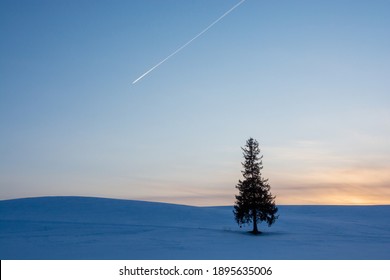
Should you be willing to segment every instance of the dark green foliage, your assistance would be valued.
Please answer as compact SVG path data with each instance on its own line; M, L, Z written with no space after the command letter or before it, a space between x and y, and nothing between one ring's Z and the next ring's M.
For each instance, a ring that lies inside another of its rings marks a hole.
M244 180L240 180L236 186L239 191L239 195L236 195L236 202L234 208L235 221L240 225L253 223L253 233L260 233L257 228L257 223L264 221L270 226L274 223L278 216L275 215L279 209L275 205L275 196L272 196L268 182L268 179L264 179L261 175L262 161L263 156L259 157L260 151L258 142L252 138L251 138L246 141L246 146L242 148L245 161L242 164L244 169L242 173Z

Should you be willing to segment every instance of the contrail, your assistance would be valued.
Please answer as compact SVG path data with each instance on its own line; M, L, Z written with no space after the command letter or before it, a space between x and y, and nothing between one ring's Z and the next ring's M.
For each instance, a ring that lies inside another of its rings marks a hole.
M150 69L135 80L134 80L132 84L136 83L140 80L159 66L177 53L179 52L204 33L230 13L244 2L247 0L241 0L240 2L235 5L226 12L216 20L209 25L203 30L198 34L190 40L175 51L157 64Z

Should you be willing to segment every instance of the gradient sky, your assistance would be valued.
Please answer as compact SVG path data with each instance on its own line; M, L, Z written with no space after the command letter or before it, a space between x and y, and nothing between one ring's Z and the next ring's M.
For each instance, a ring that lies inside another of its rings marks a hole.
M235 185L241 177L242 146L249 137L257 138L264 158L263 176L268 178L277 204L390 204L390 1L308 1L274 1L248 0L191 44L133 86L134 80L189 40L238 2L238 0L211 0L54 1L0 0L0 199L54 195L76 195L148 200L197 205L230 205L234 203Z

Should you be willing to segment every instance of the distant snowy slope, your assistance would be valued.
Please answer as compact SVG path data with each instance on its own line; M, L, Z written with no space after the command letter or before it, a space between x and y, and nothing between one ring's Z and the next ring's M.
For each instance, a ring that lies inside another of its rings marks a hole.
M0 259L7 259L390 259L390 206L280 206L280 218L270 229L261 223L260 228L264 233L258 237L249 234L250 227L240 229L234 221L231 207L198 207L138 201L81 197L42 197L0 201Z
M42 197L38 198L30 198L0 201L0 211L2 220L17 220L40 221L109 224L171 226L176 225L190 227L210 222L208 208L152 202L101 198L85 197ZM212 220L207 226L215 226Z

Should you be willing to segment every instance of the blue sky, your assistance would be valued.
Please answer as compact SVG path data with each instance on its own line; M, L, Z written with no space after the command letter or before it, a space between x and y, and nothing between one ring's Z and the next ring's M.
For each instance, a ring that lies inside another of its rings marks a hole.
M248 0L181 51L134 85L134 80L189 40L238 2L233 0L165 1L6 1L0 0L0 130L0 199L48 195L83 195L161 201L197 205L226 205L234 203L235 185L241 177L242 147L249 136L258 139L264 157L263 175L268 178L278 203L287 204L390 204L390 70L390 1L270 1Z

